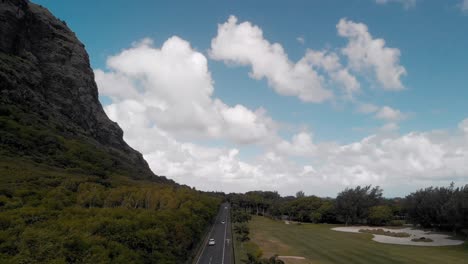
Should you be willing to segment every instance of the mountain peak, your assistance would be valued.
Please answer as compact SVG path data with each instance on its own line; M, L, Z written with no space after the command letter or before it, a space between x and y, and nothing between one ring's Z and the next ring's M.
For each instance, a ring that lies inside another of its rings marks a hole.
M14 1L9 0L0 2L0 33L2 37L0 41L0 90L1 96L0 103L7 113L17 114L17 121L22 125L28 126L32 125L35 129L44 129L68 140L73 139L89 146L100 150L109 155L112 160L112 166L116 166L124 169L130 173L132 178L157 180L165 178L159 178L154 175L140 153L129 147L123 139L123 131L118 125L107 117L98 98L98 92L88 55L83 45L65 23L55 17L46 9L41 6L22 0ZM10 150L10 154L20 153L15 143L2 141ZM27 148L25 155L41 159L41 153L28 153L38 148ZM58 146L63 148L67 151L67 146ZM33 144L42 144L45 142L36 142Z

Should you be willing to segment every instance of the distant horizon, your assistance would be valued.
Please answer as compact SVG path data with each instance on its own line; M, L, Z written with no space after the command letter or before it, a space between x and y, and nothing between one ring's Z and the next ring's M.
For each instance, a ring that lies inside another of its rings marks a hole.
M348 186L339 191L333 196L325 196L317 195L313 193L309 193L304 190L297 190L296 192L289 194L283 194L275 190L262 190L256 189L243 192L228 192L208 190L202 190L195 188L196 190L204 192L223 193L227 195L230 194L244 194L250 192L277 192L282 198L289 197L296 197L298 191L303 191L306 196L315 196L321 198L325 198L336 199L339 193L343 191L347 188L350 189L358 187L364 187L368 185L357 185L355 186ZM378 187L382 189L383 193L382 197L386 199L396 199L398 198L403 199L407 196L418 191L433 187L433 188L450 187L450 184L446 186L428 186L415 189L411 191L406 194L402 194L401 196L385 196L385 190L379 186L370 185L372 187ZM467 184L458 185L454 182L454 188L461 188L467 185Z
M277 191L283 196L293 195L298 191L321 197L334 197L345 188L365 185L380 186L388 198L402 198L414 191L425 188L468 184L468 77L468 27L468 0L443 1L387 0L276 3L266 2L221 4L215 1L188 3L183 8L169 2L140 1L137 5L118 0L111 3L84 1L63 3L47 0L34 1L42 5L64 20L86 46L95 75L101 102L107 115L123 128L125 141L132 147L142 153L154 173L200 190L243 193L254 190Z

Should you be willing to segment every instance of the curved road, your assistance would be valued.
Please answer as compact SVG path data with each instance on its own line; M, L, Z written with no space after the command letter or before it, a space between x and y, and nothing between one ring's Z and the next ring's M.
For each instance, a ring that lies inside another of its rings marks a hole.
M201 254L195 263L198 264L234 264L232 260L232 255L233 251L231 237L231 230L230 207L228 203L221 204L221 206L217 216L214 224L209 234L209 238L214 238L216 244L209 246L207 242L204 247ZM221 222L224 221L224 224Z

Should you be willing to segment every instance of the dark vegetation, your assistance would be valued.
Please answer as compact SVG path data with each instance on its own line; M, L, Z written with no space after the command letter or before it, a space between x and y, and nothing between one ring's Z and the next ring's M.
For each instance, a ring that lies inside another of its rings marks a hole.
M400 226L407 223L426 228L443 231L451 231L457 234L467 235L468 227L468 185L455 188L452 183L449 187L431 187L414 192L404 198L394 198L390 199L382 197L383 190L378 187L365 186L365 187L348 188L339 193L335 199L329 198L322 198L315 196L305 196L303 192L298 192L296 196L281 197L277 192L263 191L255 191L242 194L230 194L226 197L232 204L232 209L243 213L238 217L246 218L243 214L262 215L277 219L302 222L325 223L358 224L366 224L378 226Z
M458 231L462 231L466 235L468 231L468 185L455 188L453 183L448 187L431 187L419 190L407 196L405 200L405 206L408 218L408 221L418 224L425 228L435 228L441 230L448 230L452 231L456 234Z
M159 177L139 181L134 169L121 162L118 155L98 147L87 139L60 131L60 125L35 114L26 113L14 106L1 105L0 110L0 263L183 263L188 260L201 239L202 234L215 215L221 199L216 196L199 192Z

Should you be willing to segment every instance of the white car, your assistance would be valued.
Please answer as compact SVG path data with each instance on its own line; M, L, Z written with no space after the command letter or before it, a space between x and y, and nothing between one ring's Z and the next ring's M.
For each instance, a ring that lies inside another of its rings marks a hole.
M223 221L221 221L222 224L226 224L225 223L224 219Z
M215 241L212 237L211 239L209 239L208 245L211 246L215 245Z

